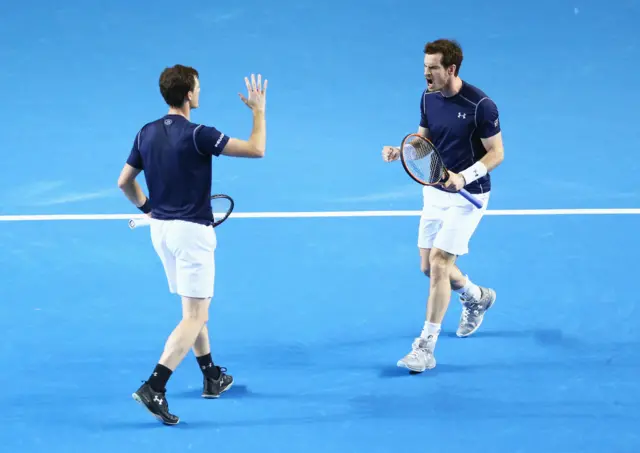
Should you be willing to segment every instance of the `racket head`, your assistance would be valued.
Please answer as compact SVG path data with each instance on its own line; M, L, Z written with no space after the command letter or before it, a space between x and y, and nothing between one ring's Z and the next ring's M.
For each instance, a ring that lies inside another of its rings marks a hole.
M435 186L444 183L448 178L448 173L440 155L436 148L430 140L416 133L412 133L403 138L400 148L400 159L404 169L410 177L420 184L427 186Z
M212 226L215 228L224 222L230 215L233 211L234 207L234 200L229 196L225 194L215 194L210 197L213 216L213 222Z

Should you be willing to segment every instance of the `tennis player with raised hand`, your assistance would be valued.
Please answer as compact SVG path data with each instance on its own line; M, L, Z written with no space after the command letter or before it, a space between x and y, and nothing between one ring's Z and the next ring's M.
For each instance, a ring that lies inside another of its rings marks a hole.
M490 173L503 161L504 150L497 106L483 91L461 79L458 73L464 56L457 41L441 39L426 44L424 51L424 75L427 81L427 87L422 94L420 103L421 117L417 133L431 141L439 152L450 176L442 186L423 186L423 208L419 225L418 243L422 272L431 279L424 326L420 336L414 340L411 352L398 362L398 366L419 372L436 367L434 352L443 319L448 308L452 289L459 294L463 309L457 332L458 337L467 337L478 329L486 312L496 300L495 290L475 285L456 265L457 257L468 253L468 244L485 212L491 191ZM383 160L389 162L400 158L400 148L385 145L382 151ZM458 192L463 188L480 201L482 206L480 210Z
M118 180L118 185L130 201L143 212L151 216L150 233L153 246L164 268L170 292L182 298L182 319L167 339L159 360L149 377L133 395L134 399L142 404L157 418L165 424L173 425L179 423L179 417L170 412L165 394L167 381L191 348L203 373L203 398L216 398L233 384L233 378L213 362L207 326L209 308L214 292L215 263L214 256L217 240L212 224L211 190L213 157L222 155L235 157L260 158L264 156L266 145L266 126L265 115L267 80L262 84L261 75L245 78L248 98L239 93L240 99L253 111L253 128L248 141L230 137L213 127L192 123L190 119L191 111L199 106L200 83L198 71L182 64L164 69L159 78L160 92L170 109L167 114L143 126L135 137L131 151ZM143 170L150 197L145 196L135 179Z

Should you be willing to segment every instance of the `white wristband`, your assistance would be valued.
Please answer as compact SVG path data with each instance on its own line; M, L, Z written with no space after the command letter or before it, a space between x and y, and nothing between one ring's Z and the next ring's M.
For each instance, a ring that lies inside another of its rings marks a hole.
M470 167L459 173L465 180L465 185L473 182L487 174L487 169L485 165L480 161L478 161Z

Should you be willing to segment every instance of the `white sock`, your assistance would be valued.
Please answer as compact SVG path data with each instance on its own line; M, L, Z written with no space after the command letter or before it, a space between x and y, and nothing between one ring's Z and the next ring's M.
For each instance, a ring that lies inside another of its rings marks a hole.
M426 321L420 336L423 339L429 339L429 336L434 343L436 342L441 329L441 324L437 324Z
M466 280L465 284L462 288L454 290L456 292L464 296L470 297L476 300L481 298L481 292L480 288L469 279L468 276L465 276Z

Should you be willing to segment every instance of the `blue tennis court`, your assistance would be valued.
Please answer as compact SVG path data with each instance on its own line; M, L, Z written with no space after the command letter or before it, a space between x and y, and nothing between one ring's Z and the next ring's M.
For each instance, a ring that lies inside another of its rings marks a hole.
M114 452L223 450L237 452L388 452L400 449L494 452L628 453L638 451L640 335L635 327L640 299L636 287L639 215L620 213L623 208L640 208L637 150L640 140L633 107L640 102L637 84L640 6L632 1L609 5L594 2L478 3L463 0L454 6L413 1L328 2L192 2L183 10L164 0L143 7L118 0L97 7L70 1L61 6L42 2L8 4L0 16L0 84L5 90L0 188L0 263L3 277L1 310L0 451L11 453ZM237 213L257 213L254 218L231 218L218 229L216 292L209 320L214 360L235 377L235 386L216 401L200 399L201 374L191 353L171 378L166 397L182 423L173 427L162 426L130 398L158 360L164 340L180 316L179 300L168 293L162 267L151 246L148 229L129 230L125 217L137 214L115 185L139 126L166 113L156 85L161 69L178 62L199 68L202 83L201 106L192 120L215 125L226 134L244 137L250 132L250 114L237 97L245 75L259 71L269 79L267 157L259 161L219 159L214 168L214 190L234 196ZM453 295L436 351L437 369L413 376L395 366L422 327L429 281L419 271L416 215L354 216L354 211L419 211L422 193L397 164L383 164L379 150L417 128L424 42L440 36L458 38L466 52L461 75L490 94L500 109L506 158L493 177L495 187L489 209L459 266L477 283L495 288L499 296L478 333L464 340L454 336L461 307ZM318 212L316 217L267 218L259 213ZM97 214L94 220L53 220L66 215ZM606 209L604 215L575 214L581 208ZM535 210L544 209L564 209L558 216ZM326 211L342 211L340 217L322 217Z

